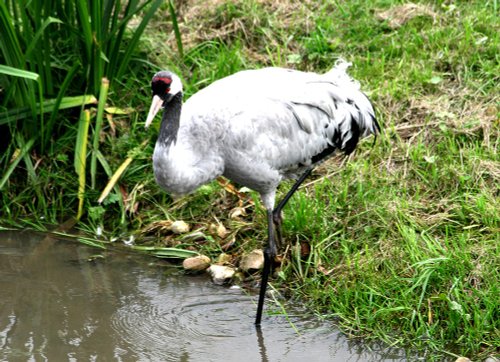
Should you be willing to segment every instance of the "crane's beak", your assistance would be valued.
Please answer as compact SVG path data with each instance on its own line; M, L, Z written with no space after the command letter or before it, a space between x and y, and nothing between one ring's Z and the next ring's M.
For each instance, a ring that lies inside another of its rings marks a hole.
M163 103L163 101L158 95L154 95L152 101L148 115L145 124L145 128L148 128L151 124L154 118L158 112L161 108Z

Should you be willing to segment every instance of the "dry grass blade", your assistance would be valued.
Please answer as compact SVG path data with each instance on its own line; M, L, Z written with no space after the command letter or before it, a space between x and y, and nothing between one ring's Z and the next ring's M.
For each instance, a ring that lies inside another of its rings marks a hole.
M101 194L98 200L98 203L102 203L104 200L109 194L120 178L124 172L133 160L133 158L132 157L128 157L118 168L108 182Z
M412 19L419 16L429 16L435 19L437 14L431 10L428 6L411 3L407 3L402 5L396 6L385 11L379 11L376 15L379 20L386 21L391 28L395 29L400 27Z

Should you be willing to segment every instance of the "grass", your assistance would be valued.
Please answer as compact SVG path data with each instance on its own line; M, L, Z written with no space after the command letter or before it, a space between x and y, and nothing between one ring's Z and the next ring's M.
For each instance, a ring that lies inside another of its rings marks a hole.
M498 3L494 1L418 1L412 9L397 1L382 0L341 2L239 1L214 0L207 2L194 0L176 3L177 21L173 27L170 17L173 2L160 6L143 35L127 76L116 77L107 94L107 104L101 131L93 135L89 165L96 157L102 167L88 175L83 200L73 165L77 127L61 134L57 144L49 144L45 153L32 149L34 141L29 138L11 140L0 163L10 176L1 178L1 225L44 228L76 214L81 199L84 212L77 227L91 235L103 227L103 239L126 238L132 233L142 244L199 250L216 258L223 250L237 259L240 253L260 246L266 237L265 216L255 192L237 196L230 189L215 182L176 202L155 185L150 160L157 132L144 132L143 124L150 98L148 83L154 70L170 67L183 77L187 97L215 80L241 69L266 66L281 66L324 72L341 56L354 63L350 73L359 80L374 102L384 131L373 147L370 138L348 160L336 156L315 171L311 180L294 196L285 210L284 237L290 243L282 268L272 283L304 301L311 310L336 321L351 336L382 340L420 351L426 360L450 360L460 355L479 360L500 354L500 274L500 222L499 93L497 88L500 78ZM169 232L165 220L185 220L193 231L180 237ZM213 229L219 222L227 228L227 236L221 237ZM122 173L115 186L107 184L117 169ZM96 201L107 186L113 191L100 203ZM64 112L60 123L67 123L75 114ZM230 217L243 208L247 214ZM281 187L281 196L290 184Z

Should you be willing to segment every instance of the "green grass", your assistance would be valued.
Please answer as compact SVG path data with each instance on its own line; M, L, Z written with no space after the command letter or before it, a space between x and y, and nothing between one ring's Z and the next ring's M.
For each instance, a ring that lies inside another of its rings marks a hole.
M231 210L238 206L239 198L215 182L176 202L155 185L150 159L157 132L142 130L150 99L149 80L156 69L171 68L184 78L187 97L217 79L242 69L275 65L320 72L328 70L339 56L353 62L351 72L374 101L384 131L373 147L370 138L347 160L337 157L320 166L285 208L284 236L291 246L278 276L271 282L303 300L311 310L337 321L348 335L381 340L420 351L427 360L452 360L459 354L478 361L499 353L500 327L500 222L499 91L500 73L498 3L494 1L418 1L422 15L410 18L397 28L378 17L383 11L398 9L403 2L390 0L318 2L211 1L209 6L195 0L176 4L178 32L170 20L171 8L166 3L157 11L130 60L134 66L113 81L107 95L107 103L126 111L121 113L106 112L98 139L93 132L96 124L92 123L90 144L101 166L87 175L82 219L77 226L90 235L103 226L105 239L133 234L146 245L179 246L199 250L216 258L225 245L235 242L229 252L237 254L259 246L266 237L266 218L255 192L246 194L255 204L242 200L248 215L230 218ZM49 144L44 153L33 149L30 137L12 139L0 161L3 170L0 215L2 225L44 228L78 213L78 182L73 165L77 127L57 130L58 142ZM181 220L188 222L198 237L177 237L161 228L164 220ZM128 157L133 158L113 190L101 205L96 202L111 176ZM57 124L78 123L79 112L60 112ZM211 224L223 223L230 234L223 240L212 231ZM309 246L310 254L300 254L300 246ZM280 188L283 196L290 182Z

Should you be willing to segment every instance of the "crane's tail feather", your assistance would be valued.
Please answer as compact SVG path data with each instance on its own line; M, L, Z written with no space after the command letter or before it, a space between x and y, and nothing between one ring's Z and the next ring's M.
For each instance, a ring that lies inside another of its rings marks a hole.
M354 79L348 74L347 69L353 64L341 58L339 58L331 70L324 74L324 76L334 83L346 93L351 93L354 102L362 117L360 117L361 124L359 124L361 133L363 137L373 133L375 135L380 132L380 126L376 119L374 107L366 95L361 91L359 82Z

